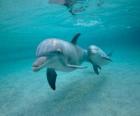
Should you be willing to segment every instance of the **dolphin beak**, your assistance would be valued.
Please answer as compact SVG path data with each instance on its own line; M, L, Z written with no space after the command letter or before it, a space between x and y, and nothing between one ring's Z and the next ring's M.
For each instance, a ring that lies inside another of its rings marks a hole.
M32 68L33 71L36 72L40 70L41 69L46 66L47 57L38 57L40 58L36 58L38 59L33 63Z

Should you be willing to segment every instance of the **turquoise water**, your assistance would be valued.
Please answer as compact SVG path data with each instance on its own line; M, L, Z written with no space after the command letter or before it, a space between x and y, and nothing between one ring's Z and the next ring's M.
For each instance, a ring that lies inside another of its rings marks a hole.
M139 0L106 0L99 8L97 5L97 0L88 0L88 6L85 11L73 16L69 13L67 8L61 5L49 4L47 0L26 0L22 1L16 0L0 0L0 78L0 116L57 116L55 115L64 116L140 116L140 91L139 93L140 85L140 16ZM78 41L78 45L86 49L89 45L94 44L100 47L107 52L113 51L113 55L112 58L113 62L103 67L99 76L93 72L92 67L89 63L82 64L89 67L87 69L81 70L76 70L70 73L58 72L58 76L56 85L57 87L56 91L51 90L47 82L45 75L45 69L44 69L37 73L32 72L32 64L35 58L35 53L37 45L43 40L50 37L56 37L67 41L71 41L71 38L80 31L81 35Z

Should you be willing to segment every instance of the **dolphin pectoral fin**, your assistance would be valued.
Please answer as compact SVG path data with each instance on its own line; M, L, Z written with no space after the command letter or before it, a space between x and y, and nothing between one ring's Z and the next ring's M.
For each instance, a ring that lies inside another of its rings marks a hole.
M48 68L46 72L47 79L50 87L54 90L56 89L56 86L55 86L57 74L55 70L51 68Z
M101 67L97 65L94 64L93 67L94 71L98 76L99 74L99 70L97 69L101 69Z
M71 43L75 45L77 44L77 41L79 37L79 36L82 34L78 33L72 38Z
M99 75L99 68L101 71L101 67L93 62L91 61L90 61L93 67L94 72L98 75Z
M70 68L77 68L75 69L79 68L77 69L83 69L88 68L86 66L82 66L76 65L67 64L66 66Z

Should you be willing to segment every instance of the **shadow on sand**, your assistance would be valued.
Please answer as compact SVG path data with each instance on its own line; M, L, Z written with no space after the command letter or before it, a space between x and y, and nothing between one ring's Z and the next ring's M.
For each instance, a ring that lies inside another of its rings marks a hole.
M55 91L56 92L51 93L51 97L47 95L45 99L41 99L37 102L35 102L30 106L29 107L22 110L19 115L30 116L57 116L55 115L64 116L76 116L81 115L78 113L87 112L88 112L88 104L93 104L98 102L99 100L100 102L100 97L101 91L105 84L107 78L102 75L98 76L91 74L88 73L90 72L83 72L84 74L78 77L70 77L74 79L74 81L66 86L62 86L64 87L60 89ZM18 115L16 114L14 113L14 116ZM85 78L84 75L87 75Z

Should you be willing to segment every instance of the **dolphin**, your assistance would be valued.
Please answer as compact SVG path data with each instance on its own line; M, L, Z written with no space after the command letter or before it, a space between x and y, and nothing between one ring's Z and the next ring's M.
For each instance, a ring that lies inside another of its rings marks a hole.
M97 74L99 74L99 69L101 69L101 66L105 65L112 61L110 57L112 56L112 53L107 54L100 48L95 45L90 45L88 48L87 53L88 51L88 61L91 62L92 66L93 65L94 72Z
M73 71L77 69L83 69L87 68L86 66L82 66L81 64L86 61L92 64L94 68L93 68L95 73L99 75L98 68L101 68L102 65L105 64L106 61L110 61L109 57L99 48L95 46L88 46L90 47L86 50L77 45L77 41L80 35L80 33L78 33L72 38L71 42L69 42L56 38L49 38L41 42L38 46L36 52L36 59L32 66L32 69L35 73L43 68L46 68L46 76L50 87L54 90L56 89L56 84L55 86L57 76L57 72L55 71L69 72Z
M47 39L40 43L38 47L37 48L36 54L37 58L35 62L33 63L32 68L34 72L36 72L40 70L45 67L45 68L47 67L46 75L47 77L48 82L50 86L54 91L55 89L55 83L57 75L56 70L65 72L69 72L74 70L77 69L82 69L86 68L85 66L81 66L81 63L86 60L87 55L87 51L80 47L75 44L77 44L77 40L80 35L80 32L73 37L73 38L71 42L68 42L60 39L52 38Z

